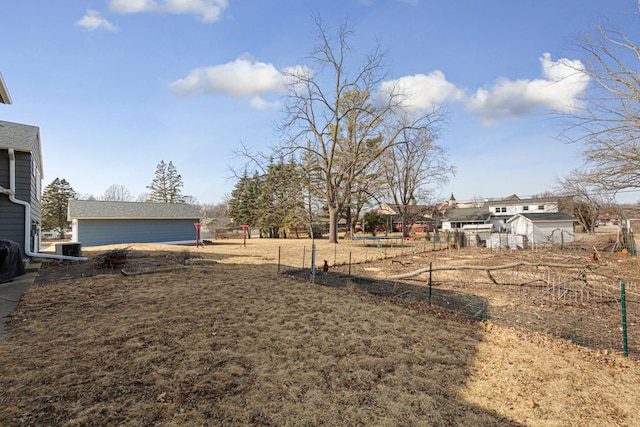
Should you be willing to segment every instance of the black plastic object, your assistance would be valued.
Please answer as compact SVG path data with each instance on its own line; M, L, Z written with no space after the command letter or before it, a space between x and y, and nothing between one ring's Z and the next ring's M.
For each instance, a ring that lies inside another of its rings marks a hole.
M20 276L25 274L25 270L21 254L21 250L19 244L10 240L0 240L0 283L12 281L15 277Z

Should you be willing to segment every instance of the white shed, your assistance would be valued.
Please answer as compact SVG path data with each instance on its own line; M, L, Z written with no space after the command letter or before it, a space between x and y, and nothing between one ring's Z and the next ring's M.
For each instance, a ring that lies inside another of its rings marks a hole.
M566 243L574 241L574 223L578 221L575 217L561 212L553 213L520 213L515 215L508 220L511 230L511 234L521 235L525 236L528 242L541 244Z

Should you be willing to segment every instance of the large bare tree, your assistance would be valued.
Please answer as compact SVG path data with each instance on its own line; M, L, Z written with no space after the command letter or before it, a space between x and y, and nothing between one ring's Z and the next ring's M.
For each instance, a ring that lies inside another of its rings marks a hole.
M436 143L437 136L437 121L441 119L440 114L434 113L431 117L432 121L429 126L418 129L404 128L400 135L400 143L385 152L381 158L387 189L397 208L401 217L403 234L408 237L409 230L406 223L411 205L418 199L427 200L431 199L441 184L448 182L449 178L455 174L455 168L449 164L445 150Z
M583 154L585 162L581 177L605 190L614 192L628 188L640 188L640 75L638 71L640 63L640 49L636 41L638 37L637 28L631 29L633 36L608 21L605 25L597 25L593 34L580 40L578 45L588 59L585 67L576 67L576 72L583 73L591 79L592 87L585 95L583 108L570 115L570 125L565 132L571 141L583 143L585 148Z
M564 209L575 216L586 232L590 233L594 233L597 221L600 214L604 212L606 208L611 207L614 203L612 195L604 188L603 184L594 181L593 177L590 173L579 170L573 170L570 174L565 177L555 179L557 183L556 189L557 195L563 196L562 203Z
M410 123L399 127L397 117L401 110L403 94L396 90L386 91L385 96L377 97L377 91L386 74L384 55L379 49L375 49L360 63L352 63L353 55L348 42L353 31L345 24L340 25L333 40L320 18L316 18L317 44L309 56L309 67L300 67L288 74L287 93L285 99L285 118L282 128L287 137L280 148L284 153L296 152L314 160L321 184L316 190L324 197L329 216L329 241L338 242L337 226L340 213L351 196L354 184L386 150L399 143L398 138L405 127L418 128L426 126L424 117L418 116Z

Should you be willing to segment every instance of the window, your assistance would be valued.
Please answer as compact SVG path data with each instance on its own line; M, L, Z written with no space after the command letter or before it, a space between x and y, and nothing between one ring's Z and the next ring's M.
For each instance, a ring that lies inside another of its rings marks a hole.
M36 200L40 200L41 198L41 182L42 180L40 172L38 167L34 159L32 159L32 176L36 186L35 191Z
M502 212L506 213L507 209L506 207L502 207L501 209L501 213Z
M523 211L528 211L529 210L529 206L523 206Z
M538 210L544 210L545 206L543 205L539 205L538 208Z

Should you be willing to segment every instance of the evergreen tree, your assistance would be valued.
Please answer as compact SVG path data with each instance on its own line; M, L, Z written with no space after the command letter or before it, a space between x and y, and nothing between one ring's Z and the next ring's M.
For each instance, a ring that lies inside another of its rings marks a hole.
M58 230L61 234L61 238L65 239L64 230L70 227L70 223L68 220L68 204L69 200L76 197L76 193L67 181L63 179L56 178L52 183L45 187L42 197L42 227L46 230Z
M231 197L228 203L229 209L229 216L232 220L232 225L239 226L246 224L253 226L257 225L257 201L261 180L257 172L254 173L253 177L249 177L246 169L243 176L239 179L231 193Z
M177 170L171 161L167 164L162 160L157 166L154 179L147 188L151 191L148 201L152 202L167 203L185 203L185 198L182 194L182 190L183 185L181 175L177 174Z
M282 233L286 238L286 230L290 227L305 224L304 194L301 177L300 168L292 158L287 164L282 160L276 164L271 162L261 183L258 199L258 225L260 229L267 232L270 237L280 237Z

